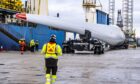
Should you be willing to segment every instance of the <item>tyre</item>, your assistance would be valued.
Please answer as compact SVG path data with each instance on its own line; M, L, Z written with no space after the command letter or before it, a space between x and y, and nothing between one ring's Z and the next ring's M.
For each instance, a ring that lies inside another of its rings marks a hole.
M125 49L128 49L128 45L124 45Z
M99 46L97 50L99 51L96 53L101 54L101 48Z
M98 54L101 54L101 51L99 49Z
M102 54L104 54L104 50L102 50Z
M96 54L96 51L94 49L94 54Z
M94 54L97 54L96 47L94 49Z
M63 49L63 53L67 53L67 47L64 47Z
M75 50L71 50L71 53L75 53Z

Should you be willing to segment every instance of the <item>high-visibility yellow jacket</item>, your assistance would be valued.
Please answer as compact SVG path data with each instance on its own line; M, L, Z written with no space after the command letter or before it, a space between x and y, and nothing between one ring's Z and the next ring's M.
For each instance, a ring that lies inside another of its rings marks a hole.
M34 40L31 40L30 43L30 47L35 46L35 44Z
M52 52L49 53L49 51L47 51L48 46L47 48L48 44L50 47L49 43L45 44L44 43L41 53L44 54L45 54L45 58L52 58L57 59L59 58L57 57L62 55L62 50L60 46L61 45L56 44L55 47L55 52L53 53L54 52L50 53ZM53 44L52 46L54 46Z

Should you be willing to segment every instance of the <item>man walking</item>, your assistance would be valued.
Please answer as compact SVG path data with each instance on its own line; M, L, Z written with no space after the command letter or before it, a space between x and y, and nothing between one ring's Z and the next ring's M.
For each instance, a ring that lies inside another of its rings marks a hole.
M55 82L57 77L57 75L56 77L58 66L57 68L58 56L61 56L62 54L62 50L60 46L60 44L59 46L56 42L56 36L55 35L51 35L50 40L48 43L44 44L44 45L41 52L43 54L45 54L45 59L46 73L46 84L51 84Z
M31 52L34 52L35 50L35 43L33 39L30 41L30 48Z

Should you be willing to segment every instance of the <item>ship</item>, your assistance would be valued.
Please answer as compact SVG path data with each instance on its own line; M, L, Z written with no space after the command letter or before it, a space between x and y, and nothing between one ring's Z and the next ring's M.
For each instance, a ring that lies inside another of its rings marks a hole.
M21 20L17 20L14 16L15 14L23 12L39 14L39 15L44 14L48 15L48 12L46 11L40 10L42 9L41 7L45 8L48 10L46 6L47 6L48 3L46 2L40 2L40 0L34 0L35 2L32 0L29 0L25 2L25 8L22 8L23 4L21 4L21 0L15 0L13 1L17 1L19 5L18 9L15 9L16 6L10 4L15 2L7 2L13 7L5 6L0 6L0 47L1 45L4 49L5 50L19 50L19 43L18 43L20 39L25 39L27 46L29 46L30 40L34 39L34 40L39 42L39 49L41 49L43 45L49 41L50 39L48 38L52 35L50 34L55 34L57 37L56 42L60 45L62 46L62 44L66 39L66 32L62 30L56 30L53 28L49 26L27 22ZM98 10L96 10L96 14L97 20L95 21L99 24L104 24L108 25L109 23L109 18L108 14L102 11ZM0 3L1 5L2 3L2 1L6 1L7 0L2 0ZM46 3L44 6L42 5L40 4ZM39 5L35 5L38 3L39 3ZM39 8L40 5L42 6L40 7ZM43 0L46 1L48 0ZM32 4L34 5L31 5Z

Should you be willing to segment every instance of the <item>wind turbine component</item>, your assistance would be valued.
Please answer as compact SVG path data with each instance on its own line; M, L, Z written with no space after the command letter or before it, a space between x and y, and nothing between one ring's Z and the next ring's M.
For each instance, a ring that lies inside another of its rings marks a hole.
M112 45L116 46L114 45L119 45L123 44L125 40L125 36L123 32L122 32L120 28L114 25L107 25L97 24L82 22L78 24L74 22L64 20L56 17L46 16L37 15L31 14L16 14L16 18L19 19L20 19L31 22L45 25L53 27L57 29L63 30L66 31L74 32L78 33L82 35L85 35L87 31L91 33L91 37L94 38L101 40L108 43L108 44Z

